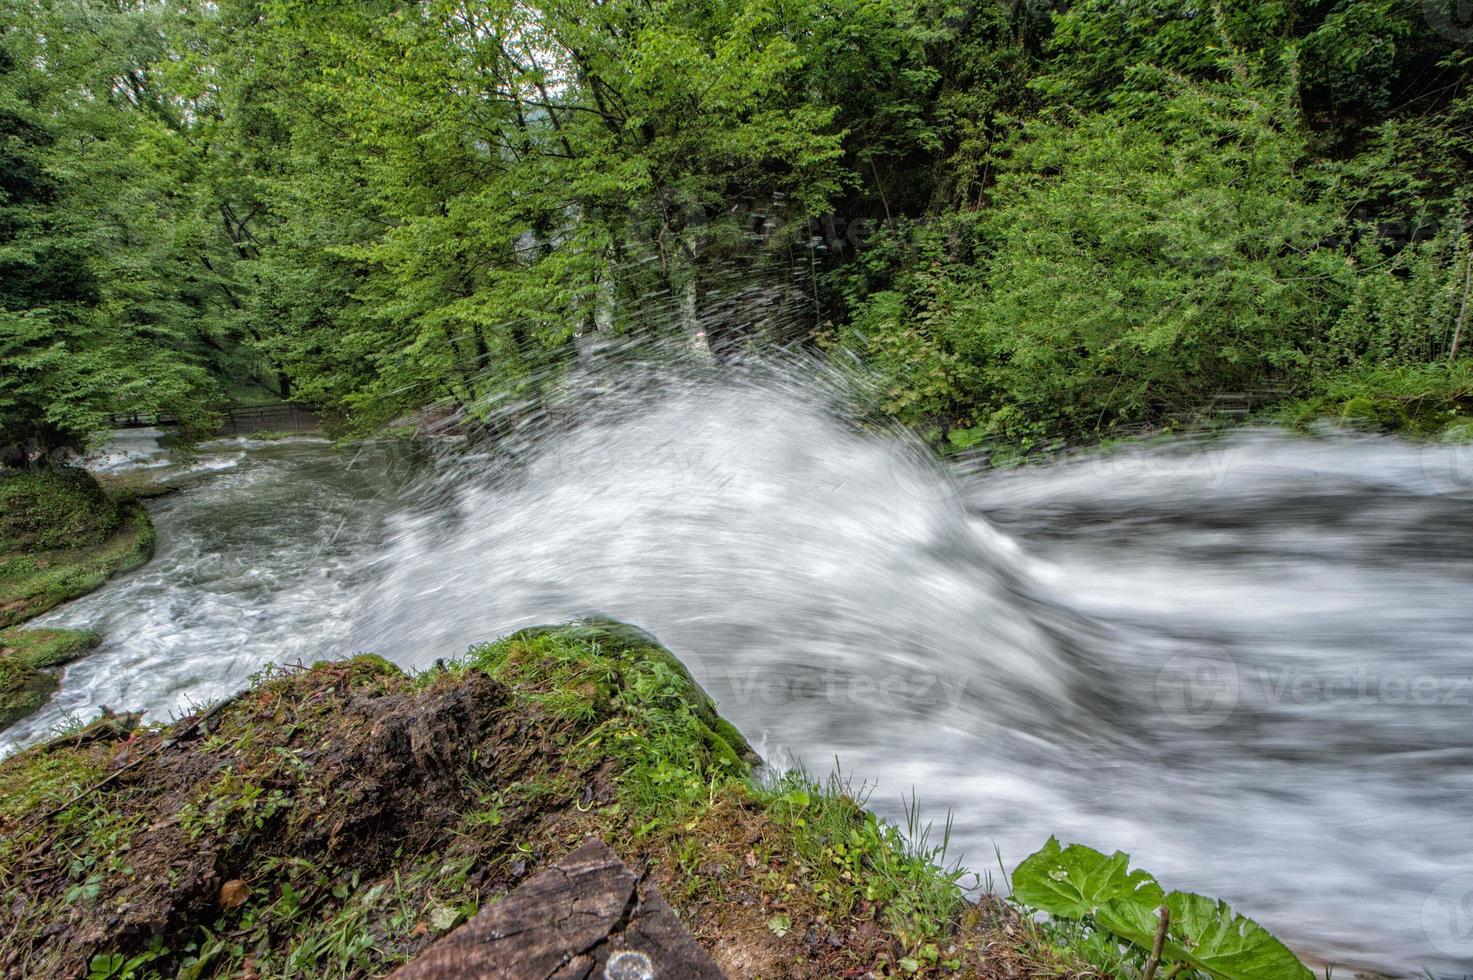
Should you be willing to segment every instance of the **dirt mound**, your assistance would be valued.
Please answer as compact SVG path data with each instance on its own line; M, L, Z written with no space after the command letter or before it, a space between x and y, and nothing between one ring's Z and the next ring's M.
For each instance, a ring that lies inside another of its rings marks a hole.
M658 891L728 974L821 978L864 975L1058 976L1061 962L1027 923L997 902L979 908L964 901L958 878L851 799L842 785L819 786L798 773L764 784L753 780L753 754L674 658L643 633L613 624L591 623L522 633L471 652L468 660L412 679L374 657L273 672L232 700L167 727L139 728L137 716L115 715L0 763L0 975L124 980L383 976L591 837L603 838Z
M272 876L267 869L290 863L351 870L361 880L378 876L403 855L421 853L445 841L446 831L475 800L473 787L487 783L516 783L537 755L538 719L511 702L507 687L478 672L443 677L421 690L379 661L362 659L279 677L251 691L212 718L122 740L64 740L26 754L30 768L98 777L63 796L61 811L38 822L34 812L6 814L5 883L15 895L4 911L18 933L4 947L4 968L34 977L85 974L94 956L118 950L184 948L199 923L213 920L233 901L227 882L239 897ZM74 862L75 846L112 844Z

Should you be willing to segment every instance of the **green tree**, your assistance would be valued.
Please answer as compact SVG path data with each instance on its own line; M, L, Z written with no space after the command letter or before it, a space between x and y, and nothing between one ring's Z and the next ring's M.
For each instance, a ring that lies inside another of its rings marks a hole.
M158 298L126 275L136 233L125 198L134 192L141 168L128 168L133 141L120 133L112 105L122 94L118 77L104 78L86 64L56 18L85 16L86 8L39 5L17 10L22 15L0 35L0 125L4 130L4 192L0 207L0 422L6 464L45 465L59 452L77 449L104 426L110 411L125 409L196 411L209 380L167 324L156 325L148 313Z

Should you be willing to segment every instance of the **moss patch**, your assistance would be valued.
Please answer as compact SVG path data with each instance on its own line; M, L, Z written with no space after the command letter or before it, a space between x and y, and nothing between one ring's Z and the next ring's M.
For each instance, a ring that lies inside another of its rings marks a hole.
M1092 976L1090 970L1050 946L1043 932L999 902L967 903L941 848L877 820L837 779L821 786L799 774L764 783L754 775L753 755L673 657L642 633L605 622L528 631L474 651L462 662L410 679L376 657L271 672L226 706L160 729L103 725L27 751L0 765L0 972L23 975L174 976L372 976L384 973L593 834L605 838L629 863L647 868L682 918L732 976Z
M113 530L100 542L91 532L71 539L50 532L31 534L28 545L13 536L0 545L0 628L13 626L41 614L62 603L95 590L109 578L141 566L153 555L154 531L145 509L134 499L114 501L104 496L104 506L113 510L116 521L99 520L98 526L110 526ZM72 540L71 545L50 547L56 540Z
M0 631L0 730L44 706L58 686L58 669L97 645L101 638L92 632L52 629Z

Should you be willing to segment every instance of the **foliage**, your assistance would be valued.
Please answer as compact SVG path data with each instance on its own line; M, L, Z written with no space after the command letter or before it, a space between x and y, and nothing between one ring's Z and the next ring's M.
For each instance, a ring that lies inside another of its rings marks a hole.
M1312 975L1285 946L1255 922L1234 912L1226 903L1190 893L1165 892L1146 871L1129 869L1129 856L1120 851L1108 856L1080 844L1064 848L1052 837L1042 849L1023 861L1012 874L1013 899L1061 918L1083 920L1092 928L1149 952L1161 941L1160 964L1181 964L1222 980L1311 980Z
M1467 56L1402 4L1342 3L1294 13L1279 5L1220 3L1209 8L1103 2L1071 4L1032 66L1038 103L1016 99L1024 117L993 116L986 185L975 210L941 211L897 229L833 278L850 313L846 343L867 357L889 395L882 408L954 447L987 446L997 458L1074 440L1196 423L1220 397L1259 406L1287 398L1282 417L1335 414L1356 395L1334 395L1354 377L1385 378L1394 367L1413 412L1377 411L1383 427L1428 434L1459 415L1457 386L1433 380L1457 375L1453 338L1467 318L1467 198L1466 96L1457 80ZM1433 77L1447 85L1412 115L1397 107Z
M1295 131L1284 127L1273 92L1237 86L1201 87L1164 80L1158 103L1139 117L1091 116L1072 124L1045 123L1025 130L999 184L997 207L983 231L997 246L986 262L986 288L952 330L958 350L983 367L983 386L1004 409L978 419L986 431L1024 439L1043 427L1096 434L1124 423L1158 422L1212 397L1303 368L1314 325L1334 306L1326 293L1346 266L1321 240L1335 225L1332 211L1306 200L1295 171L1303 148Z
M168 57L157 10L65 0L48 4L16 3L0 38L0 131L4 131L6 185L0 199L0 439L4 465L44 464L60 450L79 449L115 410L167 411L202 422L207 416L213 387L205 351L214 340L202 320L203 295L194 295L202 257L191 248L189 200L190 150L181 136L184 108L154 87Z
M716 356L772 343L847 347L879 377L879 409L949 445L1019 449L1196 419L1220 395L1332 408L1331 379L1450 358L1467 250L1471 54L1453 1L1319 0L1311 4L1087 0L1066 5L949 0L637 0L462 3L458 0L168 0L147 4L27 0L0 37L0 115L6 184L0 198L0 446L8 466L45 464L103 427L110 410L166 409L202 427L220 401L274 395L318 404L346 431L375 429L439 402L489 426L556 393L561 370L595 350L673 339Z
M974 222L971 262L954 234L945 246L953 255L927 259L936 250L922 239L904 279L908 302L898 303L891 292L871 294L861 305L856 325L881 329L868 340L877 362L911 401L930 398L932 409L992 437L1028 444L1059 432L1097 437L1124 424L1159 424L1221 393L1259 385L1306 370L1316 329L1339 305L1339 290L1352 276L1342 256L1322 242L1336 221L1330 207L1310 202L1297 169L1304 150L1301 135L1284 125L1274 92L1237 85L1206 86L1162 79L1150 105L1126 117L1104 114L1041 120L1023 128L1013 142L993 191L994 207ZM917 383L913 370L936 362L954 366L935 377L967 381L928 387ZM908 372L890 367L897 347Z

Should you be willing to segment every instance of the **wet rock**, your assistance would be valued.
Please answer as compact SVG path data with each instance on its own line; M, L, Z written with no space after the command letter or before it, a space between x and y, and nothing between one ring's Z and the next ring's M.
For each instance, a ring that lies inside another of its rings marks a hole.
M635 875L602 840L590 840L558 863L528 879L514 891L426 950L419 958L390 976L392 980L447 980L465 978L495 978L499 980L567 980L587 978L614 980L652 980L658 976L691 980L718 980L724 976L709 956L685 930L653 885Z

